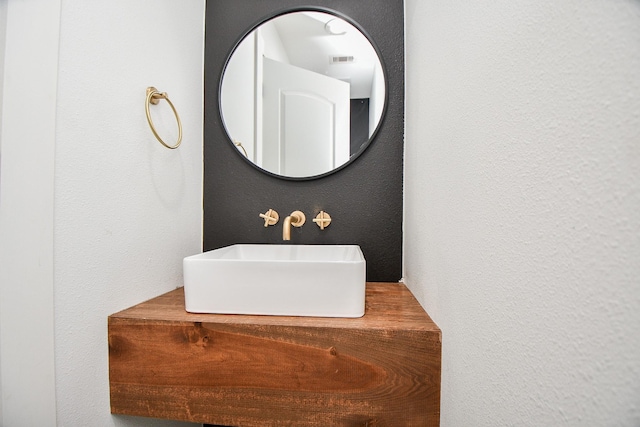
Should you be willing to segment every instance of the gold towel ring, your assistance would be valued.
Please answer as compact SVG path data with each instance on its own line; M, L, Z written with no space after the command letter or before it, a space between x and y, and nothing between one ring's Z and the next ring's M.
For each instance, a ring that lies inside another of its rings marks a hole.
M234 140L234 145L241 149L246 157L248 158L248 155L246 150L242 144L243 143Z
M161 144L167 148L172 149L178 148L180 146L182 139L182 125L177 111L165 92L160 93L155 87L148 87L146 91L147 94L145 106L147 121L155 137ZM149 106L152 104L157 105L160 99L165 99L173 111L177 121L178 127L178 132L179 132L177 141L175 145L171 146L165 143L158 134L153 124L150 114Z

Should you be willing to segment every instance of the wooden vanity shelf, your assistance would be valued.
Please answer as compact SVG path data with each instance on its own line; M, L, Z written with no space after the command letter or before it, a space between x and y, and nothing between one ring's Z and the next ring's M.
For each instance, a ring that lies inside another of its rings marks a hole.
M182 287L108 317L110 396L112 413L242 427L263 426L399 427L404 426L426 427L439 425L441 360L441 331L402 283L367 283L365 316L357 319L199 314L186 313Z

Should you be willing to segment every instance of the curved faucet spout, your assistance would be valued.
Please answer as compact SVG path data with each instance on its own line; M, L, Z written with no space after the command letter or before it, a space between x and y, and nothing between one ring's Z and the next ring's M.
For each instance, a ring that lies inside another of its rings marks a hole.
M288 241L290 240L291 217L292 216L287 216L284 220L283 225L283 240Z
M306 218L303 212L299 211L294 211L288 216L284 219L283 226L283 240L288 241L292 238L290 234L291 230L291 226L300 227L306 222Z

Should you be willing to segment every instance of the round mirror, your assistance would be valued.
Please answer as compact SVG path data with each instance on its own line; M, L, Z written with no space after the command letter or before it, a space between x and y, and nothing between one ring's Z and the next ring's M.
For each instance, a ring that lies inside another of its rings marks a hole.
M227 134L239 153L259 169L281 177L293 179L308 179L320 177L340 169L357 157L372 140L380 124L386 104L386 88L384 71L378 53L367 37L352 23L330 11L302 10L281 14L261 23L244 36L228 58L220 84L220 111Z

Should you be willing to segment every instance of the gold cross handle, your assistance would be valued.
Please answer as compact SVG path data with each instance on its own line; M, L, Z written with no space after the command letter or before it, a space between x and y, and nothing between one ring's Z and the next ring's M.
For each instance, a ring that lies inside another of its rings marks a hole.
M266 213L260 213L259 216L265 220L264 227L267 227L271 225L275 225L278 221L279 220L279 216L277 212L273 209L269 209Z
M326 227L331 223L331 218L329 214L323 211L320 211L317 216L313 219L313 222L317 224L320 228L322 231Z

